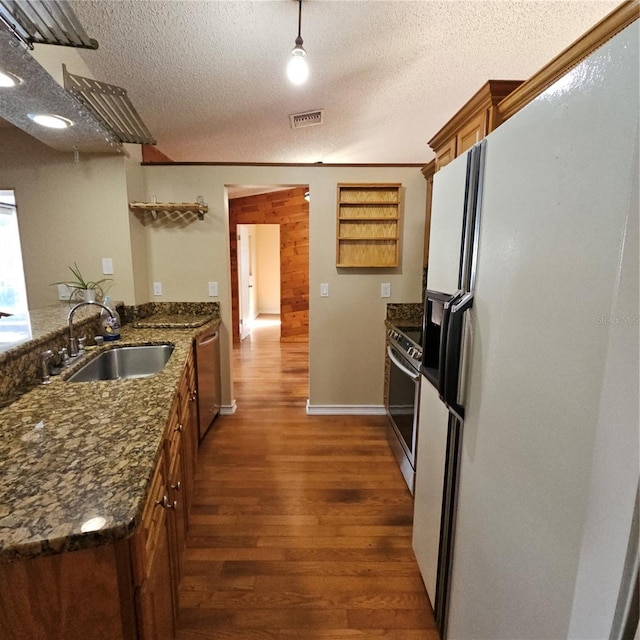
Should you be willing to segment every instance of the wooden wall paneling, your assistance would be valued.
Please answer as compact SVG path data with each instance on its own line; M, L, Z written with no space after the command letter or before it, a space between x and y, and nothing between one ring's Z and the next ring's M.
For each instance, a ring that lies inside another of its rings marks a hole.
M279 224L280 231L281 341L304 341L308 339L309 314L309 235L308 202L303 198L307 187L299 187L280 191L229 200L230 230L230 259L232 290L232 322L233 342L239 342L239 314L237 266L237 224Z

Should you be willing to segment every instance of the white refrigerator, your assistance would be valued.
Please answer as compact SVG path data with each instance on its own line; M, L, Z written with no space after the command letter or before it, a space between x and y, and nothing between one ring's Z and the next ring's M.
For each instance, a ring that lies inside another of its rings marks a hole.
M638 252L639 28L636 20L485 139L478 199L477 258L471 308L464 312L463 348L455 358L462 374L456 393L463 415L443 402L442 389L423 379L416 466L414 548L433 605L440 590L440 628L449 640L580 639L623 638L637 629L638 531L637 501L639 471ZM452 289L441 276L449 269L449 283L460 273L460 190L465 188L453 176L467 160L461 157L435 175L427 289Z

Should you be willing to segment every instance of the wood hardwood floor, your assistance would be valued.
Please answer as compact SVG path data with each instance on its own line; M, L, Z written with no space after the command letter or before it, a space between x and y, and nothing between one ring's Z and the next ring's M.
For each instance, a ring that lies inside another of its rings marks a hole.
M305 403L308 396L308 344L278 342L279 327L257 329L233 352L234 386L238 409L235 415L219 417L201 445L186 555L185 571L180 590L179 640L256 640L271 639L292 640L439 640L434 619L411 548L412 501L386 442L384 416L306 416Z

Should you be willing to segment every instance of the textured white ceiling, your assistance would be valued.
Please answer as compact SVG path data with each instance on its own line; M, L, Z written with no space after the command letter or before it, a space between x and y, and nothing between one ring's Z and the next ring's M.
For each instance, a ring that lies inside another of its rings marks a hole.
M526 79L618 5L616 0L454 0L304 0L302 8L302 34L310 68L310 78L304 87L292 86L285 77L285 67L297 33L297 2L290 0L152 0L75 0L71 3L88 34L100 42L98 51L82 51L82 57L98 79L126 88L132 101L157 141L158 148L176 161L375 163L422 163L433 157L426 142L487 79ZM289 114L324 108L324 125L295 130L290 129Z

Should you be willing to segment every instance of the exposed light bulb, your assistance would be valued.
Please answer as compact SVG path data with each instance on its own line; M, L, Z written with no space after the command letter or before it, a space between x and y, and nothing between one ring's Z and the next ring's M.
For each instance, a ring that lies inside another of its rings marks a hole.
M287 76L292 83L298 85L302 84L307 80L309 73L308 66L306 60L306 53L303 47L303 40L301 36L302 0L298 0L298 34L295 41L295 47L291 52L291 56L287 68Z
M292 51L290 60L287 67L287 76L292 83L298 85L303 84L308 79L309 71L306 59L306 53L304 49L301 45L297 45Z
M64 117L53 114L28 114L28 117L34 122L44 127L56 129L64 129L73 125L72 121Z

